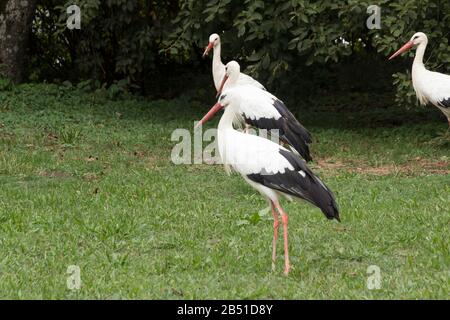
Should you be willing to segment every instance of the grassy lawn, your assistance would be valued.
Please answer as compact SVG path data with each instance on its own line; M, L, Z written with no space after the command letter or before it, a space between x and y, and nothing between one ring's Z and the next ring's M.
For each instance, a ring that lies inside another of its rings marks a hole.
M198 120L210 106L185 99L173 101L156 101L133 99L108 100L102 93L84 94L68 88L46 85L25 85L0 94L0 298L170 298L251 298L286 299L320 298L448 298L450 291L450 149L448 145L435 146L429 142L445 132L447 123L433 107L416 111L403 110L327 113L318 111L297 115L317 139L312 148L316 161L312 166L336 194L341 210L342 223L327 221L319 210L304 203L284 203L290 218L290 250L293 268L289 278L283 275L282 241L279 242L278 271L271 273L272 220L265 200L237 175L227 176L220 165L174 165L170 160L171 149L178 142L171 141L171 132L178 127L192 130L194 120ZM69 265L80 266L82 285L80 290L69 290L66 285ZM377 265L381 272L381 290L367 289L367 267ZM213 127L218 123L216 118L206 127Z

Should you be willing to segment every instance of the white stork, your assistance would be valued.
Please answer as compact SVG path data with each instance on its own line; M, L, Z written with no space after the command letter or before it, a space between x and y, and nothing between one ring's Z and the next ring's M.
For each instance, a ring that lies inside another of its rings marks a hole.
M196 126L202 125L224 107L225 111L219 123L217 136L219 153L223 163L231 167L242 175L247 182L269 200L274 218L273 230L274 229L272 248L272 269L275 269L276 249L279 221L277 214L281 215L284 233L285 275L289 273L290 268L288 248L288 217L279 202L279 197L283 195L289 198L303 199L320 208L328 219L339 219L339 211L333 194L328 188L307 166L305 162L294 153L271 141L258 136L243 133L233 128L233 121L239 112L239 105L242 98L241 91L232 88L225 91L220 97L218 101Z
M222 62L221 57L221 44L219 35L214 33L210 35L208 44L204 51L203 56L204 57L208 54L211 49L213 49L212 71L213 77L214 82L216 90L218 90L220 85L221 80L222 80L225 73L225 66ZM261 89L265 90L264 86L260 83L251 77L245 74L240 73L238 80L240 84L247 84L255 86Z
M424 55L428 42L427 36L422 31L414 34L410 40L389 58L390 60L417 45L416 53L412 68L412 76L413 86L417 96L421 104L424 105L428 103L432 104L441 110L447 118L450 127L450 76L440 73L427 70L424 65L423 60Z
M260 129L273 130L278 130L278 134L281 141L289 145L303 157L307 162L312 160L308 146L312 141L311 135L305 127L303 127L291 112L287 108L283 102L269 92L250 85L243 85L239 84L240 66L236 61L230 61L225 68L225 73L220 85L218 93L220 94L223 88L228 89L232 88L235 95L239 97L237 120Z

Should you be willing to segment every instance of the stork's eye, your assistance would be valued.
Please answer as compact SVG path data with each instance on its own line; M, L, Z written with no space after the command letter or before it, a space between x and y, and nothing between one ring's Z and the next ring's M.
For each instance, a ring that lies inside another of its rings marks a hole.
M412 39L415 40L419 38L419 36L416 36Z
M221 95L220 98L221 101L227 96L225 95Z

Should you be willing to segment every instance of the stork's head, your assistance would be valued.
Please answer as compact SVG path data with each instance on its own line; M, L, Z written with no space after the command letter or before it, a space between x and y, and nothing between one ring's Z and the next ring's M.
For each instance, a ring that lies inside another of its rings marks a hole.
M219 44L220 44L220 37L218 34L214 33L215 34L211 34L209 38L209 42L203 54L203 57L207 56L210 50L214 48Z
M410 42L411 42L415 45L418 45L422 43L428 43L428 39L425 33L421 32L417 32L411 37Z
M419 45L423 43L426 45L428 43L428 39L425 33L421 32L417 32L411 37L410 41L409 41L405 44L396 52L388 59L390 60L407 51L414 47L414 46Z
M226 66L225 67L225 72L228 77L234 77L232 76L238 77L240 73L240 67L239 63L233 60L229 62L228 62Z
M240 72L240 67L239 63L233 60L233 61L228 62L226 66L225 67L225 74L222 80L218 90L217 95L218 97L222 92L224 87L227 82L232 85L236 84L239 78Z

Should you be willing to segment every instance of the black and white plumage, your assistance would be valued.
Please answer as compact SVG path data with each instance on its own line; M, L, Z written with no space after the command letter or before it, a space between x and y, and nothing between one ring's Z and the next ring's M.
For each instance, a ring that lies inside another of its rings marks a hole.
M303 199L320 208L327 218L340 220L336 202L332 192L328 188L307 166L304 162L291 152L280 147L279 152L289 163L293 169L285 167L283 173L279 172L272 174L265 174L265 172L253 173L246 176L250 180L283 193L287 195Z
M232 91L237 101L238 110L237 120L243 121L247 124L260 129L273 130L278 130L278 134L281 141L289 145L308 162L312 160L308 144L312 143L311 135L306 128L299 123L299 122L282 101L269 92L250 85L242 85L237 82L240 72L240 65L235 61L230 61L226 66L225 75L218 93L225 89L228 92Z
M404 52L409 50L417 45L416 53L412 68L412 76L413 86L419 101L423 105L430 103L439 108L446 116L450 127L450 76L445 74L440 73L427 70L424 65L423 60L424 55L428 42L427 36L423 32L418 32L412 36L412 38L405 45L392 55L389 59L392 59Z
M274 218L273 254L272 259L274 264L276 255L276 242L278 234L278 213L282 216L284 232L285 266L285 274L289 273L290 268L287 241L287 227L288 221L287 216L279 202L280 196L285 196L290 199L294 198L303 199L320 208L327 218L340 220L338 207L333 194L327 186L307 167L306 163L293 152L267 139L258 136L243 133L233 128L233 122L240 111L239 107L242 97L233 87L224 91L219 100L203 118L199 123L200 126L213 117L215 113L225 107L225 111L219 123L217 136L219 153L223 163L236 171L253 187L269 200Z

